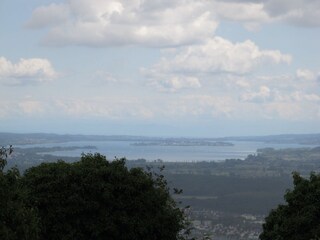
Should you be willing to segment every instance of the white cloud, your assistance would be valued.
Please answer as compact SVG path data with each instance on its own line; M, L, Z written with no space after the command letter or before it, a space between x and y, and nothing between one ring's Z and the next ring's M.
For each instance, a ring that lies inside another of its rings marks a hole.
M26 27L31 28L39 28L63 23L68 20L69 14L69 9L67 5L65 4L57 4L53 3L47 6L42 6L37 8L33 11L31 19L26 23Z
M316 74L308 69L297 69L296 74L291 74L275 76L267 76L247 77L245 83L249 83L247 87L245 87L236 83L236 85L242 87L237 90L242 93L240 97L241 101L254 102L259 102L263 103L270 102L295 102L295 104L303 104L301 103L315 104L319 97L320 85L317 80Z
M296 74L297 78L302 80L313 81L311 80L316 80L317 77L315 73L312 71L308 69L297 69Z
M174 101L165 101L160 104L164 105L162 114L168 117L180 117L182 118L187 116L208 119L213 118L246 119L280 119L292 121L308 120L320 119L319 110L320 97L319 92L319 83L315 80L311 80L307 81L297 78L296 74L273 76L260 76L256 74L243 75L225 74L215 75L211 78L202 73L197 75L203 77L200 82L202 87L196 91L182 91L178 94L173 96ZM157 72L153 68L149 73L160 83L166 74ZM180 72L176 76L182 76ZM168 76L174 73L169 72ZM166 95L169 99L171 95Z
M237 43L233 43L220 37L214 37L201 44L176 48L175 51L164 51L165 56L157 63L149 69L143 69L142 74L146 76L154 85L159 86L170 91L175 91L184 88L198 88L202 86L204 79L209 79L218 74L225 75L225 79L230 78L235 79L240 75L245 75L253 72L256 68L265 64L276 64L285 63L287 64L291 62L291 56L284 54L277 50L261 50L256 44L249 40ZM250 83L243 79L237 79L234 84L244 87L249 87Z
M153 0L66 0L62 3L58 4L53 3L46 6L40 6L34 10L26 26L32 28L48 28L48 32L43 41L46 45L82 45L100 47L116 45L130 45L134 44L155 47L179 46L189 44L198 43L213 36L219 21L226 20L240 22L249 30L256 30L261 24L280 21L301 26L320 26L320 2L316 0L305 1L301 0L232 1L210 0L212 1L185 0L157 1Z
M49 60L46 59L36 58L25 59L21 58L18 63L13 63L5 58L0 56L0 80L4 80L5 83L10 84L23 84L36 83L48 81L54 78L57 74L51 64Z
M316 91L307 93L299 90L289 91L284 88L276 88L265 85L260 85L257 89L252 83L248 88L240 87L236 89L228 90L217 92L205 85L198 91L185 91L184 94L174 94L158 93L153 96L124 96L115 95L88 97L81 97L71 96L63 98L47 98L45 102L33 97L27 97L21 100L17 99L9 102L4 99L0 101L1 110L0 118L28 116L53 116L57 118L68 116L77 119L90 119L94 118L120 120L129 119L148 120L152 119L181 120L186 118L191 119L206 119L210 121L214 119L231 119L235 120L239 119L244 120L251 119L283 119L292 121L299 120L314 119L320 119L319 111L320 95Z
M219 17L220 19L224 19L249 23L258 23L267 22L270 20L268 14L264 11L264 7L263 3L259 2L258 3L250 2L252 3L244 2L236 2L212 1L212 5L213 9Z
M270 98L271 94L271 89L266 86L260 86L259 91L257 92L251 92L243 94L241 98L243 100L241 101L246 101L251 102L249 101L256 102L264 102Z
M159 63L155 65L153 69L161 72L198 73L219 73L223 72L227 73L244 74L249 72L255 67L265 63L291 63L291 55L282 54L280 51L274 50L261 50L250 40L238 43L233 43L220 37L216 37L206 41L205 43L181 48L176 54L175 56L164 57Z
M201 84L198 78L194 77L180 76L170 76L164 75L163 77L157 78L152 78L151 81L151 85L154 85L158 90L163 91L175 92L182 89L194 89L201 88Z
M207 5L205 1L195 1L191 0L177 1L167 1L165 5L157 1L119 0L110 1L100 0L68 0L65 4L44 6L35 9L28 25L32 27L50 27L49 32L44 41L46 44L59 45L77 44L81 45L98 46L104 46L130 44L142 44L145 46L172 46L202 41L202 39L211 36L217 27L217 22L214 17L207 9ZM68 19L65 18L65 14L68 14ZM63 14L61 14L61 8L63 8ZM60 16L55 18L51 16Z

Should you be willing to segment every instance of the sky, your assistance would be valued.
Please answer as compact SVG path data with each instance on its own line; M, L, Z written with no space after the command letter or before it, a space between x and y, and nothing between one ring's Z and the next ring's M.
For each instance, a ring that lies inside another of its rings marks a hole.
M0 0L0 132L45 132L50 133L161 136L185 136L204 137L265 135L291 133L320 133L320 0L75 0Z

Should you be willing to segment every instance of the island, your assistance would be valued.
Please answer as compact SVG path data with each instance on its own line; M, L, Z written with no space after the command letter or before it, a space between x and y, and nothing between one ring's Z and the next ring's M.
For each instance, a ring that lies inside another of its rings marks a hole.
M182 140L171 140L151 141L145 141L137 142L130 144L133 146L188 146L186 147L193 146L234 146L234 144L229 142L221 142L211 141L193 140L186 139Z

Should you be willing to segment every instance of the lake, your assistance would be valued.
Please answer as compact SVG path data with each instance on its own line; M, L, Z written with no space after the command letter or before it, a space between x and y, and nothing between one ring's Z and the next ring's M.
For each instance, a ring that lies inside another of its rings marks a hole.
M24 145L17 145L16 147L26 148L27 147L47 147L62 146L60 147L76 146L81 147L90 145L96 147L96 150L82 149L78 149L70 151L58 151L48 153L57 156L66 156L79 157L81 153L94 152L98 152L106 156L110 159L125 157L129 160L142 159L149 161L160 159L166 162L187 162L210 161L222 161L226 159L243 159L250 154L255 154L257 149L269 147L277 149L286 148L291 148L314 147L309 145L291 144L280 144L272 143L236 141L231 141L235 146L161 146L157 145L153 146L137 146L131 145L137 141L74 141L76 142L55 143Z

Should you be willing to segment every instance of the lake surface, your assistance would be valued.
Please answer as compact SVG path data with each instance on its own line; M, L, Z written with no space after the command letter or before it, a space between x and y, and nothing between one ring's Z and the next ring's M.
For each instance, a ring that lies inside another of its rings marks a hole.
M66 156L79 157L81 153L98 152L106 156L111 160L117 157L119 158L124 157L129 160L140 159L145 159L149 161L160 159L167 162L187 162L210 161L222 161L226 159L245 159L250 154L255 154L257 149L269 147L277 149L286 148L296 148L315 147L315 146L295 144L281 144L257 142L231 141L235 146L153 146L132 146L137 141L78 141L74 142L58 143L38 144L15 146L24 148L29 147L50 147L59 146L64 147L75 146L79 147L88 146L94 146L98 149L91 150L83 148L70 151L62 151L50 152L49 154L60 156Z

